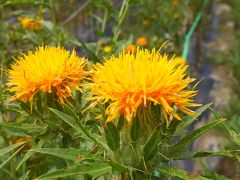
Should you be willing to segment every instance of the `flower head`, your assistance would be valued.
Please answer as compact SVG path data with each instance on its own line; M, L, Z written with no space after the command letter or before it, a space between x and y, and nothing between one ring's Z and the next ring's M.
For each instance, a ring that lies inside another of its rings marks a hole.
M26 18L19 17L18 20L20 23L23 29L37 30L41 29L41 25L36 21L35 22L32 18L24 17Z
M103 50L105 53L109 53L112 49L111 46L107 45L106 44L103 48Z
M136 50L136 46L132 44L130 44L130 46L129 44L125 50L127 52L134 53Z
M85 65L85 59L77 56L75 51L71 52L60 47L54 47L47 46L38 48L33 52L29 52L18 59L11 67L8 73L9 79L8 85L10 86L10 91L15 92L15 99L19 99L25 101L30 100L31 103L34 96L38 91L42 91L46 93L50 93L55 92L61 102L68 97L71 96L72 90L79 89L79 82L84 78L85 72L83 69Z
M148 40L144 37L140 37L136 39L136 44L140 46L144 46L143 47L148 45Z
M106 110L106 115L108 115L107 121L111 121L119 115L124 115L129 122L136 114L139 107L148 108L149 104L152 103L156 106L158 104L162 106L163 111L166 121L169 122L169 114L179 120L181 119L180 115L175 110L175 106L178 110L188 114L194 114L188 107L199 105L195 104L191 98L196 95L196 91L190 90L186 90L186 87L195 80L186 76L185 72L188 66L184 64L184 62L174 58L174 57L169 60L167 55L162 55L154 49L151 51L138 49L136 53L130 53L124 52L117 57L113 56L106 60L104 64L95 64L92 74L92 83L88 84L88 89L90 87L92 96L90 99L94 101L90 106L91 107L95 106L99 101L104 103L109 102L109 105Z

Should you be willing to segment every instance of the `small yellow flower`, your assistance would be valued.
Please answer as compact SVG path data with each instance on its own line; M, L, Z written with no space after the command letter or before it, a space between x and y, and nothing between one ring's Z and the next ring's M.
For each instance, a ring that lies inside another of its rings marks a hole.
M148 40L144 37L140 37L136 39L136 44L140 46L144 46L143 47L148 45Z
M105 53L109 53L112 49L111 46L107 45L106 44L103 48L103 50Z
M132 44L130 44L130 46L129 44L125 50L127 52L134 53L136 50L136 46Z
M23 29L36 30L38 30L42 28L40 23L39 23L31 18L25 17L26 18L19 17L18 20L20 23Z
M63 102L63 100L71 96L73 90L79 89L79 82L84 78L85 74L84 67L86 62L84 58L79 58L73 50L71 54L71 52L60 47L54 47L46 46L37 48L34 52L29 52L21 57L12 65L8 73L9 79L8 86L10 86L10 91L15 93L14 99L19 99L25 101L30 100L31 103L33 99L37 92L42 91L46 93L56 93L61 103Z
M175 19L178 19L179 17L179 13L175 13L171 16Z
M99 103L110 103L105 112L108 117L107 121L111 121L122 114L130 122L137 112L139 107L148 108L149 104L152 103L156 106L158 104L162 106L165 119L168 123L170 115L179 120L181 120L180 115L175 111L175 107L179 110L191 116L194 112L187 107L198 106L200 105L195 103L191 98L196 95L196 91L185 89L194 79L186 76L187 65L178 58L173 58L169 60L167 55L162 55L154 49L151 51L138 49L136 53L123 52L123 53L116 57L112 56L103 63L105 64L95 64L91 77L93 81L85 86L90 89L92 96L88 99L94 102L88 107L91 108Z

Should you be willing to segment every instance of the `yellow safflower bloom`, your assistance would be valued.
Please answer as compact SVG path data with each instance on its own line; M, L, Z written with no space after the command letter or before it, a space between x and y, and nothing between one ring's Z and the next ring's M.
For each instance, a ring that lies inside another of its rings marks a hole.
M144 46L143 47L148 45L148 40L144 37L140 37L136 39L136 44L140 46Z
M111 46L107 45L106 44L103 48L103 50L105 53L109 53L112 49Z
M184 64L184 62L174 58L174 57L169 60L167 55L162 55L154 49L151 51L138 49L136 53L123 52L118 57L112 56L103 63L105 64L97 64L93 67L93 71L91 77L92 83L87 84L87 88L91 89L92 97L88 98L94 102L88 107L91 108L99 103L104 103L108 102L109 104L105 112L108 117L107 121L111 121L121 114L130 122L135 115L139 107L147 108L152 101L155 105L159 104L162 106L165 119L169 123L169 114L179 120L182 120L178 113L174 109L175 106L178 110L190 115L195 113L187 107L198 106L199 104L194 103L191 98L196 95L196 91L185 89L194 79L190 77L186 77L186 70L188 66Z
M17 59L15 63L11 67L8 73L9 79L8 86L10 86L10 91L15 93L14 99L19 99L25 101L30 100L32 103L33 98L37 92L42 91L46 93L56 93L58 97L60 102L63 103L63 100L71 96L73 90L79 89L79 83L84 77L86 73L83 68L84 68L86 60L77 56L74 50L71 52L60 47L41 46L43 47L36 48L34 52L30 51Z
M20 23L23 29L37 30L41 29L41 24L35 21L31 18L25 17L26 18L19 17L18 20Z

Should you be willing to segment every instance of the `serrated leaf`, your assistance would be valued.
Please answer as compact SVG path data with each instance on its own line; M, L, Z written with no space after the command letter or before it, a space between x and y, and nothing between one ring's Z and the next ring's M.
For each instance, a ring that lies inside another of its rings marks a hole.
M83 133L85 134L83 130L81 130L83 129L79 127L78 123L76 123L75 119L71 116L67 114L52 108L48 108L54 113L61 119L66 123L76 130L77 132L81 134ZM89 139L88 138L87 135L85 138Z
M91 159L96 159L100 160L100 156L96 154L94 154L90 152L85 150L81 150L72 148L34 148L29 151L36 152L44 154L56 156L64 159L76 161L80 160Z
M31 156L35 153L31 151L27 151L27 153L25 153L24 157L21 159L16 168L17 171ZM37 148L41 148L45 143L49 141L50 138L51 140L51 136L48 136L40 140L38 144L37 143Z
M159 140L161 132L159 129L155 129L151 136L148 140L144 147L143 151L144 155L145 162L146 161L148 161L154 157L157 152Z
M220 119L222 120L216 120L205 125L198 129L194 131L190 134L181 139L173 146L169 149L168 155L172 155L178 152L180 152L188 145L200 136L205 133L209 130L213 128L224 121L224 119Z
M28 180L29 178L28 174L30 173L30 169L28 172L22 175L19 179L20 180Z
M180 155L176 157L171 157L171 159L176 160L181 160L197 158L208 157L217 156L221 156L225 157L234 158L234 159L240 156L240 150L223 150L221 151L214 152L210 151L203 151L191 153L183 153Z
M175 177L186 180L207 180L209 179L201 176L196 176L184 170L176 168L170 167L160 167L155 170L157 170L164 174L168 177L171 178Z
M20 143L14 144L4 148L0 149L0 157L1 157L8 153L17 148L27 142L22 142Z
M129 172L129 171L128 167L125 166L116 162L112 161L107 161L107 162L112 168L112 169L117 171L118 172L124 173L125 172Z
M21 147L15 152L6 160L3 160L5 161L0 164L0 170L6 166L17 154L24 146Z
M175 132L175 135L182 135L193 122L205 111L211 106L211 104L207 104L207 105L201 107L196 110L194 115L193 116L187 115L189 116L184 117L178 126Z
M3 127L17 129L27 131L37 131L43 129L43 127L41 126L36 125L32 124L28 124L20 123L22 124L18 123L0 123L0 127Z
M70 106L66 104L64 104L64 107L67 112L67 113L71 115L71 118L72 116L75 121L80 121L80 120L76 113L72 110Z
M231 129L226 126L224 126L228 133L232 141L239 145L240 147L240 133L238 133Z
M133 141L137 141L140 136L141 128L140 130L141 125L139 120L136 116L132 121L132 125L130 131L131 138Z
M107 142L108 145L112 151L117 151L119 149L120 145L120 137L119 132L114 123L113 122L109 122L105 125L104 129Z
M94 178L107 173L110 173L112 169L111 166L106 163L99 162L96 162L92 163L80 164L61 169L51 172L48 173L36 178L35 180L48 180L54 178L58 178L71 176L76 175L87 174L93 177Z
M82 134L83 134L86 139L91 140L97 144L98 144L104 147L104 146L95 139L86 129L81 123L82 122L77 123L78 117L77 120L75 116L73 116L73 117L67 114L52 108L49 108L49 109L65 122L75 129L78 132Z

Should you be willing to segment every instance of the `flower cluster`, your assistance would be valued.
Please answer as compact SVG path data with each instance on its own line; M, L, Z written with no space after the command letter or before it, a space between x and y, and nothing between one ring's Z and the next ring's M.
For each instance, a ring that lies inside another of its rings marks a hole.
M144 37L139 37L135 40L135 44L129 44L125 50L127 52L131 52L132 53L136 52L137 48L137 46L144 47L148 46L148 40Z
M169 122L169 115L179 120L182 118L178 112L180 111L190 115L194 112L188 108L199 105L193 102L192 97L196 95L196 91L185 89L194 79L190 77L186 77L186 69L188 67L182 59L173 57L169 59L167 55L162 55L154 49L152 51L140 49L137 49L136 53L132 53L124 51L118 56L112 56L102 64L99 63L93 66L90 75L90 82L85 83L85 88L90 90L91 97L88 98L94 102L88 107L91 108L99 103L104 103L108 102L108 106L105 113L108 117L107 121L111 121L122 114L130 122L137 112L139 107L148 108L149 104L161 105L163 110L164 116L167 122ZM59 47L52 47L47 46L40 47L34 52L29 52L18 59L9 72L9 81L10 91L15 92L15 98L25 101L30 99L30 103L37 92L42 91L46 93L56 93L61 103L68 97L71 96L73 90L79 90L79 82L84 79L86 75L84 68L86 59L77 57L75 50L71 52Z

